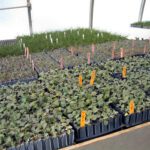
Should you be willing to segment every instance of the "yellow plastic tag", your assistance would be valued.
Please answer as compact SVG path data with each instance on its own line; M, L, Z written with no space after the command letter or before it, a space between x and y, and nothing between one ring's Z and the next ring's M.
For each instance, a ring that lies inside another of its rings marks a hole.
M91 74L90 86L91 85L93 85L96 77L96 70L93 70Z
M79 75L79 85L82 86L82 75Z
M129 104L129 114L133 114L135 109L135 107L134 100L131 100Z
M125 65L122 70L122 77L125 78L126 78L127 74L127 67Z
M86 111L82 111L81 114L80 127L84 127L85 125L86 113Z

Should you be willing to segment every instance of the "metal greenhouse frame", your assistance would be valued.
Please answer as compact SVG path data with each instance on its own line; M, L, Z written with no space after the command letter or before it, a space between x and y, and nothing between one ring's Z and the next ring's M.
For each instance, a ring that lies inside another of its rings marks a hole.
M27 8L28 14L29 25L30 35L34 34L33 33L32 21L31 12L32 6L30 0L27 0L27 5L20 6L10 7L4 8L0 8L1 11L6 10L14 9Z

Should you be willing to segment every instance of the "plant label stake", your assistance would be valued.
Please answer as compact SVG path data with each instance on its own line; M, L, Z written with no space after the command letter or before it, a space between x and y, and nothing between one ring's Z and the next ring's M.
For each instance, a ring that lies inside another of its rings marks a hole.
M144 47L143 53L144 51L144 54L146 54L147 48L146 44Z
M71 50L71 54L73 57L74 53L74 50L71 46L70 52Z
M115 50L116 48L116 42L113 42L112 48Z
M32 63L31 53L29 56L30 63Z
M91 60L90 59L90 52L88 53L87 54L88 65L90 65Z
M32 69L34 72L35 68L34 61L32 59Z
M120 57L123 58L124 56L124 49L122 48L120 48Z
M122 77L125 78L127 77L127 67L125 65L122 70Z
M58 38L56 38L56 42L58 45Z
M64 39L66 36L66 32L64 32Z
M131 100L129 104L129 114L133 114L135 109L135 105L134 100Z
M48 39L47 34L45 36L46 39Z
M99 33L97 33L97 37L99 38Z
M26 50L27 48L27 56L26 56L28 60L29 58L29 48L27 46Z
M115 51L116 50L112 49L112 59L116 58L115 57Z
M96 70L93 70L91 74L91 78L90 83L91 87L93 85L96 77Z
M81 127L85 127L86 115L86 111L82 111L81 113L80 126Z
M24 42L23 45L24 50L26 47Z
M50 33L49 37L51 40L52 37Z
M132 40L132 47L133 51L135 47L135 42L136 41Z
M92 44L92 54L94 58L95 50L95 46L96 45Z
M83 81L82 75L79 75L79 86L81 87L83 83L83 82L82 79Z
M53 44L53 40L54 39L50 38L51 44Z
M26 58L27 54L27 50L25 46L24 51L24 55Z
M77 33L78 37L80 34L78 30Z
M62 56L60 59L60 68L63 69L64 67L64 61Z
M84 41L85 38L85 35L83 33L82 37Z

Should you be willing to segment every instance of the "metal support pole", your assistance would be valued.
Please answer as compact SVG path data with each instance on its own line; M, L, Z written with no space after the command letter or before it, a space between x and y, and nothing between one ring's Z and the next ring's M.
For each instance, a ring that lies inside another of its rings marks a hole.
M93 27L93 20L94 6L94 0L90 0L90 8L89 21L89 28L92 29Z
M27 7L28 11L27 9L28 13L29 25L30 35L34 34L33 33L32 21L31 12L32 7L30 1L31 0L27 0Z
M143 17L143 14L145 6L146 0L142 0L139 14L138 22L141 22Z

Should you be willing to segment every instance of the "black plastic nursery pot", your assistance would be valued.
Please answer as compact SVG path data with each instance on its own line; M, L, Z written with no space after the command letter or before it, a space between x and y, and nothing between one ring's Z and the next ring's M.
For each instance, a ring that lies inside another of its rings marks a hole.
M146 109L146 110L132 114L125 116L123 116L123 123L124 123L126 127L130 127L140 124L150 121L150 109Z
M143 53L138 53L131 56L134 57L143 57L147 55Z
M5 86L9 86L15 84L19 82L24 83L28 83L32 81L34 81L38 79L38 77L30 77L32 78L20 79L12 80L0 83L0 87Z
M104 124L104 122L99 122L99 121L90 125L86 125L85 127L79 128L78 128L74 125L73 125L75 132L75 142L80 142L95 138L96 137L102 136L102 135L110 133L121 128L122 128L122 116L123 115L119 114L114 118L110 118L107 125Z
M131 27L142 28L143 28L143 25L141 25L131 24Z
M140 112L136 112L132 114L126 116L125 113L126 112L121 111L120 108L116 107L116 105L114 104L110 104L110 106L121 114L122 114L122 119L123 123L122 121L124 127L129 127L136 126L136 125L144 123L150 121L150 108L144 110Z
M46 139L43 139L36 141L29 142L16 147L8 148L8 150L55 150L69 146L74 144L74 131L73 131L69 134L64 134L55 138L50 137Z

